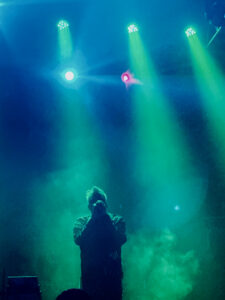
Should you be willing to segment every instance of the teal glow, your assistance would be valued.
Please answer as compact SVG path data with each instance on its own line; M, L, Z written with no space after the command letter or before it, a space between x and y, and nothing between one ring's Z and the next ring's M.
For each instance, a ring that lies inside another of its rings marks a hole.
M180 210L180 206L178 205L177 204L174 208L175 211L179 211Z

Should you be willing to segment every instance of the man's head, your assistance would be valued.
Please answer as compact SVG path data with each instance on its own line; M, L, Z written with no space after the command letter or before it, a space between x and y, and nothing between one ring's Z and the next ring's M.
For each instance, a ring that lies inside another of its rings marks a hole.
M87 191L87 195L88 207L93 215L98 216L103 215L106 213L107 207L107 197L103 190L95 186L94 186L89 190Z

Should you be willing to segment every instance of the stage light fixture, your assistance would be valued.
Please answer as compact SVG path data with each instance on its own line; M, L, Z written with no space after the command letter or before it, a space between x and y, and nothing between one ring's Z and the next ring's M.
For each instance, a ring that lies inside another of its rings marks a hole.
M136 25L132 24L128 27L128 30L129 34L133 33L138 31L138 27Z
M65 74L65 79L68 81L72 81L76 79L77 75L72 71L67 71Z
M65 29L65 28L69 27L69 23L67 21L63 20L62 20L57 24L59 25L57 25L60 31Z
M122 74L121 77L122 81L125 83L127 83L130 79L131 77L129 73L127 72L126 72Z
M193 28L189 27L191 28L188 28L185 32L187 36L188 37L192 36L196 34L196 32Z
M124 83L126 86L127 87L134 84L140 84L142 83L138 80L134 78L134 74L133 74L128 70L121 75L121 79Z

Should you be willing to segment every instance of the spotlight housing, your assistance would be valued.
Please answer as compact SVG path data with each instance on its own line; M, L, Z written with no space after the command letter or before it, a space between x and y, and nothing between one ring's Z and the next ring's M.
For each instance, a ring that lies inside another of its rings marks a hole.
M65 79L69 81L70 81L74 80L75 76L74 72L70 71L67 71L65 74Z
M128 30L129 34L133 33L138 31L138 27L134 24L132 24L128 26Z
M188 37L192 36L196 34L196 32L193 28L189 27L191 28L188 28L185 32L187 36Z
M67 21L63 20L59 21L59 22L57 26L58 27L60 31L65 29L66 28L70 27L69 26L69 23Z
M124 72L121 76L122 81L125 83L129 82L131 78L131 74L128 72Z
M78 75L77 71L75 69L72 68L64 70L61 74L61 78L65 81L69 83L70 81L71 83L77 80L79 76Z
M121 79L126 86L127 87L134 84L140 84L142 83L138 80L134 78L134 74L133 74L128 70L121 75Z

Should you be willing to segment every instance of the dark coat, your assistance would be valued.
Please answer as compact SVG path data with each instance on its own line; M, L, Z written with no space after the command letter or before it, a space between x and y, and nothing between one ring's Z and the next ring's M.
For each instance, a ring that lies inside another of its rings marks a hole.
M122 217L109 214L107 214L97 219L94 219L90 217L82 217L77 220L74 227L74 239L76 244L80 246L81 252L81 280L82 288L92 296L92 299L105 300L118 300L122 299L122 276L121 251L121 246L126 242L125 227L125 223Z

